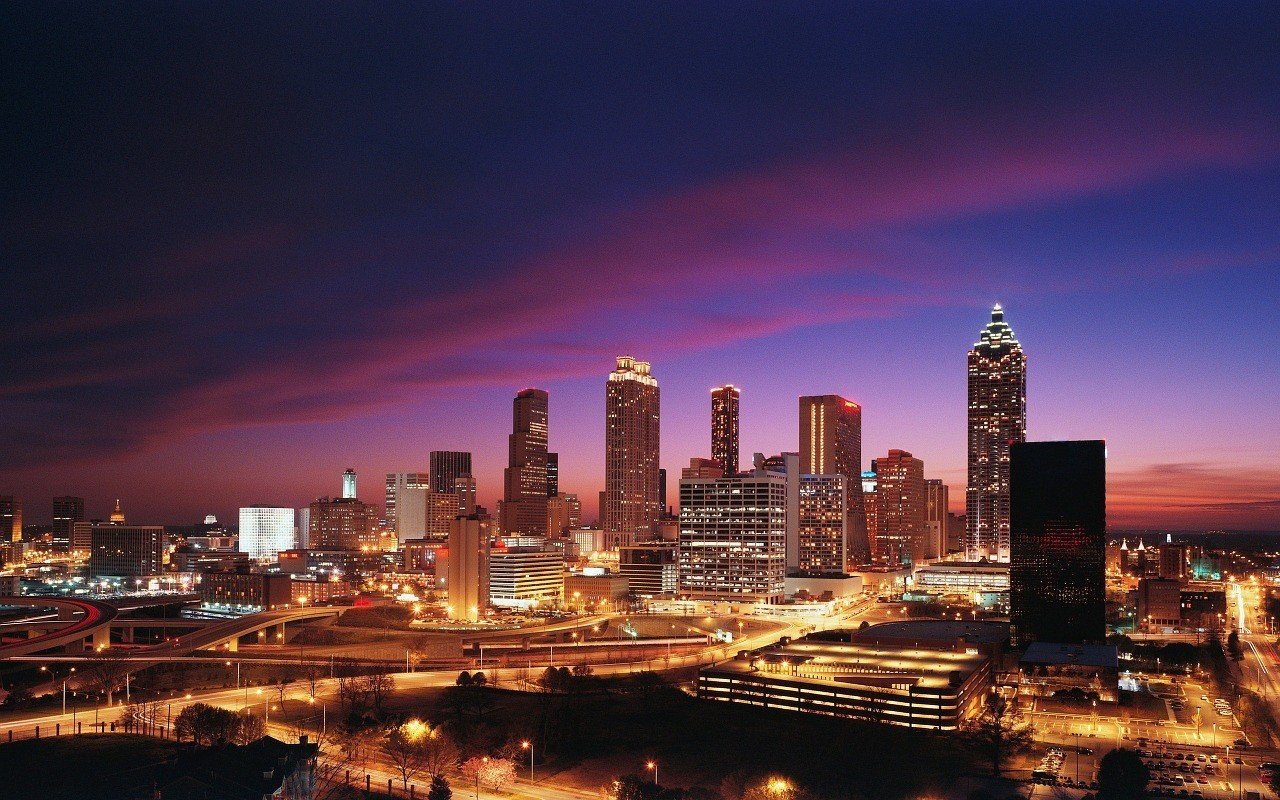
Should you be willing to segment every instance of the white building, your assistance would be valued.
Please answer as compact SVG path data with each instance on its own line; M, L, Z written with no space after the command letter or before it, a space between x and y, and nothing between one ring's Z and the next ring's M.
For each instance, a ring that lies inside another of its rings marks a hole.
M295 548L295 509L257 506L239 509L239 546L251 559L262 560L275 559L280 551Z
M547 551L531 548L493 548L489 554L489 598L493 606L523 608L554 604L563 596L564 557L557 551Z
M687 478L680 481L680 528L679 551L680 592L696 599L778 602L784 596L788 500L787 477L758 468L753 474L719 479Z

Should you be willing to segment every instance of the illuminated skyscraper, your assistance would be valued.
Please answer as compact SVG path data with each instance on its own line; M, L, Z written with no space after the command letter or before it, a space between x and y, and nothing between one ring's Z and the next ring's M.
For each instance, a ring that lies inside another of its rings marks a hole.
M295 508L277 508L261 506L252 506L239 509L239 549L252 559L265 561L275 559L280 551L292 549L296 546L295 537Z
M787 515L787 476L759 469L748 475L718 478L681 478L680 485L679 583L681 593L696 599L777 602L782 598L785 586Z
M847 551L851 563L861 563L869 559L869 534L867 530L861 479L861 405L836 395L818 396L803 396L799 398L800 473L808 475L843 475L847 478L848 508L851 518L847 527L850 539Z
M450 618L475 622L489 605L489 581L490 525L488 518L473 515L465 517L459 516L451 523L448 538L448 565L446 585Z
M877 490L877 526L873 541L873 550L876 560L890 565L919 564L924 560L926 531L925 524L925 484L922 461L906 451L890 449L887 456L875 459Z
M22 542L22 529L23 525L22 502L20 497L9 495L0 497L0 543Z
M376 507L352 498L331 499L323 498L309 504L309 511L307 544L309 548L324 550L376 550L378 543L377 523L378 516Z
M1026 358L1011 328L1005 321L1002 307L998 303L992 311L991 322L983 329L979 340L968 354L968 478L966 496L967 526L966 556L970 561L986 558L1007 562L1010 556L1009 516L1010 512L1009 458L1011 446L1026 439Z
M343 472L342 487L342 499L355 499L357 496L356 481L356 473L353 468L349 468Z
M606 383L605 506L602 512L603 524L610 548L647 540L654 536L656 523L662 511L659 481L660 425L660 390L647 362L639 361L630 356L620 356Z
M947 542L949 488L941 479L926 479L925 484L926 497L925 510L926 534L924 556L927 560L940 558L947 553Z
M65 551L70 549L71 535L74 524L85 519L84 502L83 498L71 496L59 496L52 499L53 520L52 545L56 551Z
M502 534L507 535L516 534L545 536L547 532L548 428L548 392L538 389L526 389L519 392L513 402L513 432L509 436L509 465L504 472L504 496L502 508Z
M548 534L553 537L563 537L569 530L581 528L581 506L578 496L572 493L560 493L553 497L548 498Z
M798 527L793 556L789 549L787 567L803 574L824 574L843 573L848 567L847 547L848 543L847 527L852 519L847 509L848 480L844 475L804 475L799 477L798 490Z
M558 453L552 452L547 452L547 498L555 497L559 492L558 473L559 475Z
M431 451L429 455L430 480L432 490L438 492L448 492L455 491L455 483L459 477L472 474L471 453L463 451Z
M725 475L735 475L739 470L739 413L740 391L731 384L711 389L711 450L712 458L721 464Z

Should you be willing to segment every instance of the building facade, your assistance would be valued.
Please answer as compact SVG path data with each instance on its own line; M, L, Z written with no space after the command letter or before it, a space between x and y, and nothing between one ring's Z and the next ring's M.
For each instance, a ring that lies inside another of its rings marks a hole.
M448 567L445 587L448 593L450 618L476 622L489 606L490 521L486 518L474 515L467 517L458 517L452 522L447 549Z
M947 555L947 541L949 490L946 484L940 479L925 479L925 539L924 556L925 560L935 560Z
M130 578L158 575L163 569L164 526L109 525L91 525L88 570L89 577L107 577Z
M802 574L823 574L844 573L847 567L848 528L850 517L848 506L848 480L843 474L829 475L802 475L799 479L798 494L798 524L794 559L789 559L788 570L794 570Z
M1011 504L1010 615L1014 636L1019 642L1042 641L1073 644L1105 640L1105 536L1106 532L1105 445L1103 441L1065 441L1057 442L1025 442L1014 445L1011 451Z
M637 596L650 598L674 596L678 590L678 546L674 544L645 544L622 547L619 551L619 573L627 577L629 590Z
M489 554L489 600L492 605L511 608L529 608L556 604L564 594L564 561L561 552L534 547L494 547Z
M22 541L23 518L22 498L12 495L1 495L0 500L0 543L6 544L20 542Z
M627 545L652 538L657 520L663 512L659 472L660 440L660 390L647 362L639 361L630 356L617 357L615 370L609 375L606 383L605 470L604 506L601 512L603 528L611 538L610 546Z
M1010 326L1005 322L1003 308L997 303L992 312L991 321L983 330L978 341L968 353L968 401L967 420L968 474L966 494L967 531L965 556L968 560L991 559L1006 562L1010 559L1010 447L1026 440L1026 357Z
M354 468L349 468L344 471L342 478L342 499L355 499L357 496L357 477Z
M546 536L547 530L548 466L548 392L538 389L526 389L519 392L513 402L513 431L509 436L509 461L504 473L504 490L501 525L503 534Z
M560 493L547 499L547 527L548 535L552 537L564 537L569 530L581 528L581 504L576 494L566 493Z
M712 459L719 463L726 475L738 474L740 449L739 434L739 416L740 390L731 384L711 389L711 447Z
M849 557L851 562L862 563L870 558L870 531L867 527L861 478L862 474L861 455L862 410L859 404L837 395L801 396L799 402L800 473L808 475L825 475L838 474L846 477L849 500Z
M384 508L387 525L399 535L400 530L397 518L397 508L402 503L400 499L406 489L413 488L425 488L428 484L429 477L427 473L388 473L386 477ZM400 536L401 543L406 537Z
M785 589L787 483L784 476L758 470L751 475L713 479L682 479L680 483L680 532L679 547L680 593L696 599L778 602L782 599Z
M53 519L52 542L53 549L57 551L68 551L71 546L72 531L74 524L85 520L84 498L69 496L53 497L52 503Z
M878 562L893 566L922 563L926 552L926 498L923 462L906 451L891 448L886 456L875 459L877 490L876 510L877 526L872 541L873 558Z
M279 553L296 547L296 514L294 508L278 508L262 506L252 506L239 509L239 548L252 559L261 561L275 559Z
M455 484L459 477L472 475L471 453L462 451L431 451L429 455L429 464L431 487L436 492L449 492L455 490Z
M308 548L322 550L373 550L378 548L378 515L376 507L352 498L331 499L323 498L309 504Z

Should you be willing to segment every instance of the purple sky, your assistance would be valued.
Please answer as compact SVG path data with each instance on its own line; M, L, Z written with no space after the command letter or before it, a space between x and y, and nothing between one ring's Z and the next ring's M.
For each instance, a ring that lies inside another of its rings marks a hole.
M551 446L561 452L562 488L580 493L591 516L603 476L603 380L618 353L649 359L663 388L663 464L674 477L689 457L709 454L709 387L730 381L742 387L743 454L796 449L796 395L837 392L864 404L864 463L894 446L910 450L961 499L964 480L964 354L998 300L1029 355L1030 438L1105 438L1109 443L1110 519L1115 526L1280 529L1280 92L1266 6L1139 6L815 7L807 14L733 5L541 8L489 4L321 9L305 6L74 11L8 20L18 45L3 57L20 90L2 231L12 276L0 302L0 491L24 496L30 521L47 520L51 495L82 494L97 517L120 495L134 521L180 522L254 503L297 505L338 489L342 468L356 466L365 499L380 500L382 473L425 469L429 449L473 450L483 503L497 499L512 395L527 384L551 391Z

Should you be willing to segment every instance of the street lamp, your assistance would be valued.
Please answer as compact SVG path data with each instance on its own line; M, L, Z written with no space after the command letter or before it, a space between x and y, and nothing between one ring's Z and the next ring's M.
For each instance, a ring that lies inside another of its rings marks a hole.
M653 772L653 781L655 786L658 786L658 765L655 761L651 760L646 762L646 768Z
M532 742L529 740L523 740L521 744L522 749L526 749L529 751L530 759L529 763L530 769L530 781L534 783L534 750Z

